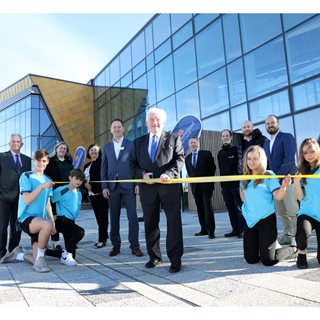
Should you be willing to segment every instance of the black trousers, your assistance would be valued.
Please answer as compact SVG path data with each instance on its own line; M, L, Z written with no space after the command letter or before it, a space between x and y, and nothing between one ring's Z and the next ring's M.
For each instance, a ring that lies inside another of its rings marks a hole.
M244 249L244 257L246 261L250 264L257 263L260 259L263 264L267 266L271 266L276 264L280 261L286 258L290 255L289 247L279 248L281 249L276 249L277 232L276 217L275 212L269 216L261 220L255 225L250 229L245 222L243 245Z
M242 233L244 229L244 218L243 218L241 209L242 203L240 196L239 187L235 188L222 188L222 195L226 206L228 211L230 221L232 228L232 232L237 233Z
M201 227L201 232L206 232L213 235L215 232L215 221L213 209L211 200L213 192L211 191L201 191L196 190L194 194L193 194L197 208L199 222Z
M141 186L140 189L141 201L144 217L145 235L146 239L147 251L151 261L155 259L162 260L160 245L160 230L159 226L160 216L160 205L164 210L167 221L166 249L168 258L172 264L181 265L181 258L183 254L183 240L181 214L181 193L180 186L174 185L168 185L164 186L156 184L155 185ZM145 188L153 191L144 193Z
M89 197L95 216L98 226L98 242L106 242L109 237L108 234L108 226L109 222L108 215L108 211L109 207L108 200L104 198L102 194L97 195Z
M84 229L76 224L75 221L74 221L63 216L57 216L55 223L56 228L57 232L58 232L62 233L64 237L65 247L67 252L75 254L77 243L84 237L85 233Z
M21 230L17 231L15 226L17 219L18 201L18 197L12 202L5 201L0 199L0 258L5 255L7 251L7 247L8 227L10 224L10 229L9 244L8 249L10 253L17 245L18 247L21 237Z
M308 240L311 235L313 229L314 231L315 229L317 240L317 259L320 265L320 222L307 215L299 215L297 219L297 229L296 238L297 248L301 250L305 250L307 248L308 244Z

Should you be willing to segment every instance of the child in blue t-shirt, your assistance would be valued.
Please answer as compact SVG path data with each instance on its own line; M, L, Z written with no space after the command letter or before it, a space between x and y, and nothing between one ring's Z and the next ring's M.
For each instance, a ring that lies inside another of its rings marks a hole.
M21 175L19 182L20 186L20 192L18 208L18 217L17 226L30 236L33 249L33 254L29 253L23 253L22 249L19 245L11 252L1 259L1 263L6 263L18 261L25 261L33 264L33 268L38 272L46 272L50 271L44 257L49 236L56 233L52 211L49 198L52 194L52 186L55 184L43 173L49 161L47 150L42 149L36 151L33 159L34 167L33 171L25 172Z
M298 250L297 267L303 269L308 267L306 255L306 250L308 243L308 239L311 235L312 230L315 229L317 238L317 258L320 265L320 199L319 195L320 191L320 179L306 178L295 178L294 181L295 191L297 198L300 202L300 208L298 212L296 240ZM315 139L311 138L306 138L301 144L299 150L299 159L298 174L306 175L320 174L320 150L319 145Z
M282 182L281 187L277 178L254 180L248 180L240 182L240 195L243 201L242 210L245 219L244 240L243 244L244 248L244 257L247 262L251 264L256 263L260 260L265 265L270 266L275 264L293 254L294 249L290 247L276 249L277 241L277 230L275 210L274 199L279 200L283 199L286 189L291 183L291 179L288 175ZM244 156L243 165L243 171L244 175L275 175L272 171L267 171L267 159L264 149L257 145L248 148Z
M82 184L85 178L85 176L81 169L73 169L70 173L68 186L60 186L53 191L52 202L56 204L57 214L55 224L57 232L62 233L64 237L65 247L66 248L62 253L60 262L68 266L74 266L78 264L75 259L77 243L83 238L85 233L84 229L77 225L75 221L79 214L81 206L82 194L78 189Z

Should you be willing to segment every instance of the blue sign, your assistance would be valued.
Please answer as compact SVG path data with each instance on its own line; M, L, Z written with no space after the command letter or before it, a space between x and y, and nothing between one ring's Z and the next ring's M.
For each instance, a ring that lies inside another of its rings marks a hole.
M86 155L86 151L84 147L80 146L78 146L74 154L73 161L73 167L76 169L80 169L82 166L85 160Z
M181 137L180 138L182 142L185 154L187 153L188 149L188 142L190 138L195 137L199 137L201 133L202 129L202 124L200 120L195 116L191 115L187 115L180 119L172 131L172 133L174 133Z

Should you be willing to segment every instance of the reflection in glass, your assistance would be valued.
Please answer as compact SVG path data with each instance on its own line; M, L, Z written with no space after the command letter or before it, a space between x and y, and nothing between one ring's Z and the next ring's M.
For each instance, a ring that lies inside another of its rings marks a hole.
M286 86L288 82L287 75L284 50L282 37L281 37L263 46L244 57L245 65L245 69L247 84L248 95L249 99L254 98L258 96Z
M214 73L199 81L199 85L201 106L201 118L208 116L217 112L225 109L229 107L228 93L227 89L226 72L225 68L223 68L218 71Z
M173 33L177 30L190 19L192 18L192 14L171 14L171 21L172 33Z
M121 106L121 95L117 95L116 97L111 100L111 119L117 119L115 118L122 119Z
M231 115L232 127L232 131L236 131L240 129L241 129L242 125L243 122L249 119L248 114L247 104L243 104L239 106L231 109Z
M315 105L320 104L320 78L317 78L317 79L310 81L294 87L292 89L294 101L294 108L295 110L299 110L310 107Z
M190 21L190 22L173 35L172 39L173 45L173 49L175 49L180 46L180 45L186 41L191 37L193 33L192 28L192 21Z
M122 121L124 121L134 116L135 112L133 99L133 95L135 90L133 90L130 88L126 89L122 89L121 92L122 113Z
M32 113L31 127L32 131L32 135L39 135L40 126L39 119L39 110L33 109L31 109Z
M226 128L230 128L230 125L229 112L225 112L220 114L209 118L202 121L203 129L206 130L216 131L220 131Z
M155 50L154 55L155 59L155 63L157 63L170 53L171 53L171 43L170 39L165 42L159 47Z
M135 107L134 108L130 107L133 109L134 113L132 116L135 114L145 110L147 101L148 90L147 89L147 79L146 75L144 75L135 82L133 84L133 92L134 102L131 104Z
M151 24L145 29L145 33L146 49L146 54L148 54L152 51L154 47L153 46L153 39L152 24Z
M251 50L269 40L278 35L282 32L281 25L280 14L240 14L240 20L242 35L242 39L244 52L247 52Z
M5 109L5 119L9 119L13 117L14 115L15 117L15 106L13 106L15 105L11 106Z
M145 57L145 44L144 33L142 32L135 38L131 45L132 47L132 65L134 66L139 62Z
M218 14L198 14L194 19L195 28L195 32L197 32L212 21L220 15Z
M241 58L232 63L227 66L228 73L228 77L230 96L230 102L231 106L233 106L242 103L246 100L246 94L244 77L243 62L242 58Z
M319 16L296 28L286 34L286 39L288 55L288 60L291 83L301 80L320 73L320 45L319 41L320 35L320 18Z
M225 46L226 56L227 61L230 61L240 56L241 54L241 48L240 35L239 26L238 15L236 14L227 14L222 16L223 21L224 39Z
M147 74L148 89L147 104L149 106L151 106L155 104L156 102L156 96L155 79L155 74L154 69L151 69Z
M312 14L283 14L283 19L284 29L287 30L291 28L305 20L312 16Z
M198 68L199 79L200 78L209 73L222 66L225 62L222 36L221 23L220 19L219 19L196 36L196 45Z
M119 61L119 57L118 55L110 65L109 67L110 71L110 81L111 85L112 85L119 80L120 76Z
M132 75L131 71L127 73L121 80L121 86L122 88L126 87L130 85L132 81Z
M197 84L192 84L192 85L180 91L176 94L177 112L177 116L178 120L182 118L183 116L191 114L199 118L200 118L199 100L198 93L198 88Z
M194 45L194 40L192 39L180 48L174 52L173 56L174 58L174 70L175 76L176 90L179 90L184 87L193 82L197 79L196 66L195 50Z
M299 113L294 116L295 120L296 134L296 136L298 147L304 139L308 137L312 137L316 139L317 141L320 137L320 129L319 125L320 113L320 108L311 111Z
M265 119L268 115L273 114L277 116L280 116L287 113L290 113L290 108L288 94L287 90L281 92L267 97L253 102L249 104L251 121L256 122L265 121Z
M145 64L145 60L141 61L133 70L133 81L134 81L144 73L145 73L146 69Z
M51 122L48 116L46 111L44 110L40 110L40 135L48 135L48 131L50 131L51 123Z
M121 52L120 57L120 63L121 77L122 77L132 68L131 59L131 47L130 45L126 47L125 50Z
M176 116L176 109L175 96L173 95L168 98L164 100L159 103L157 103L157 107L165 110L167 114L167 121L164 128L165 131L171 131L174 127L175 126L177 121Z
M149 54L146 58L147 70L151 69L154 65L155 61L154 63L154 56L152 52L151 54Z
M161 62L155 67L156 82L157 100L161 100L165 98L174 92L173 66L172 60L172 56L171 55L165 59Z
M170 15L168 14L160 14L153 22L153 27L154 41L154 45L155 49L157 47L170 36L171 33L170 28Z

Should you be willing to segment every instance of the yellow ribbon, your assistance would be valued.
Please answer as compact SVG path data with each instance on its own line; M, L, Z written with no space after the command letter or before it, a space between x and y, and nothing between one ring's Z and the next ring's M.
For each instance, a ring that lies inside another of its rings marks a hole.
M161 181L160 178L148 179L137 179L115 180L93 181L89 183L99 183L103 182L110 183L147 183L145 182L152 183L170 184L187 183L197 183L220 182L240 181L245 180L251 180L268 179L273 178L282 179L286 177L285 175L233 175L231 176L213 176L199 177L179 178L175 178L165 181ZM310 175L290 175L291 178L320 178L320 174L312 174ZM65 183L70 183L68 182L55 182L56 184Z

